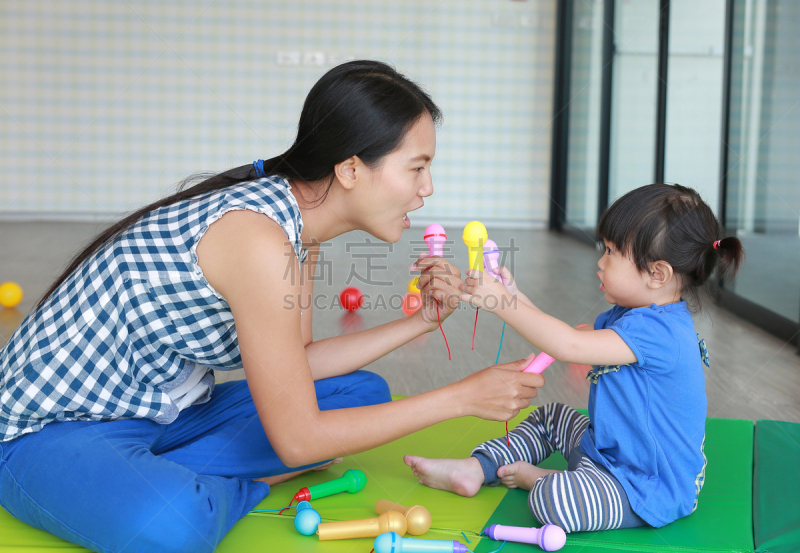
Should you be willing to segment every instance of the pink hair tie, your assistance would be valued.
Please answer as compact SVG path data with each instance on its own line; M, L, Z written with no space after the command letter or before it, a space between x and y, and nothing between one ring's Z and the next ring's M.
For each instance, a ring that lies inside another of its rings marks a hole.
M713 243L713 248L715 249L719 249L719 248L721 241L722 240L718 240Z

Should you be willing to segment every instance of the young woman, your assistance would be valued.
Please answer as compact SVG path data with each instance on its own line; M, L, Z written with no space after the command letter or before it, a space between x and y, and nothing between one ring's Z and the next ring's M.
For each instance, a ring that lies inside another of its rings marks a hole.
M424 306L414 315L360 333L313 341L311 311L300 312L313 293L313 280L298 278L312 273L318 244L355 228L394 243L410 225L407 213L419 208L433 191L430 171L440 110L419 87L383 63L355 60L332 69L315 84L304 103L295 143L280 156L231 169L145 207L111 227L77 256L0 353L0 504L20 520L96 551L212 551L234 524L269 493L270 485L336 458L370 449L444 420L467 415L506 421L527 405L544 381L539 375L518 372L523 361L488 368L440 389L391 403L387 384L378 376L359 369L418 336L437 328L436 300L445 319L458 305L460 276L446 260L427 261L420 281ZM244 367L247 380L214 386L213 371Z

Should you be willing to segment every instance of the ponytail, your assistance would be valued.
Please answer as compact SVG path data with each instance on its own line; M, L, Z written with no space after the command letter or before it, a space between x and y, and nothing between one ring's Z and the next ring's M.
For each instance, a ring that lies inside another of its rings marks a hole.
M732 236L719 239L713 243L713 249L717 254L719 260L718 275L722 278L731 279L735 277L741 264L744 260L745 254L741 241L737 238Z

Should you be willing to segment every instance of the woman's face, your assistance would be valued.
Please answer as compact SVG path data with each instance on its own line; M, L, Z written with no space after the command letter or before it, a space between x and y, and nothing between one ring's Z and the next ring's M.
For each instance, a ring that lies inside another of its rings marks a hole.
M400 239L404 230L408 229L411 223L407 214L424 206L424 198L433 194L433 188L430 167L435 154L436 144L435 127L430 115L426 113L410 128L398 149L385 156L380 165L372 173L372 182L362 193L360 199L361 228L376 237L387 242L394 243Z

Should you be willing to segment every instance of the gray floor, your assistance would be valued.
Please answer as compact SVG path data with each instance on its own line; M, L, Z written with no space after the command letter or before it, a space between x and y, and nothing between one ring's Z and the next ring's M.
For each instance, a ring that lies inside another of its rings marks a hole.
M751 419L765 418L800 422L800 359L791 344L786 344L741 319L707 302L702 313L695 316L697 330L707 341L712 367L706 371L710 416ZM423 247L420 229L415 226L399 244L386 245L357 232L337 238L323 249L322 268L318 273L314 331L316 339L368 328L403 316L398 304L411 277L407 267ZM542 231L489 229L491 237L503 249L513 246L520 251L506 253L505 263L512 268L521 289L543 310L573 325L592 322L597 314L607 309L595 275L598 252L565 236ZM424 335L372 364L369 368L385 377L394 393L407 395L420 393L454 381L494 363L502 327L500 320L485 313L480 314L474 352L470 347L475 310L466 306L447 320L444 327L453 354L450 362L440 332ZM69 258L103 226L85 223L41 223L1 222L0 227L0 281L15 280L25 289L25 299L17 309L0 309L0 346L4 344ZM587 367L555 363L545 373L547 381L535 403L558 401L577 407L586 407L588 399ZM357 286L368 296L369 309L346 315L334 299L346 284ZM533 350L516 332L506 327L500 362L522 358ZM455 264L463 268L467 261L460 228L447 228L449 236L459 239L449 247ZM218 381L244 377L242 370L218 375Z

